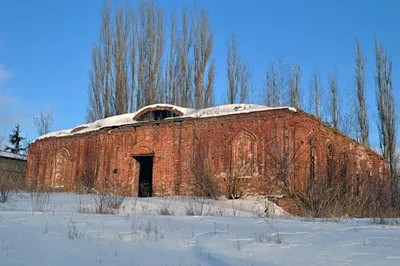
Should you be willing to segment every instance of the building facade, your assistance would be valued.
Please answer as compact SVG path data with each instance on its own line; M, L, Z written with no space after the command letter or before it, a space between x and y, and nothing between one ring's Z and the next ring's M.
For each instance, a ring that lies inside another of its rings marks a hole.
M0 184L5 185L10 185L14 188L22 189L25 183L24 180L26 175L27 161L27 157L23 155L11 153L10 152L0 151Z
M199 110L188 109L170 105L159 104L146 107L135 113L108 118L74 128L45 135L30 145L26 181L43 186L47 186L66 191L75 191L79 185L96 188L104 184L117 182L121 193L132 196L192 194L191 183L200 170L209 173L218 185L222 194L229 193L228 183L235 179L240 180L240 189L247 195L268 195L272 197L281 198L280 205L290 211L292 207L290 200L285 200L291 190L301 193L317 178L325 178L338 183L336 176L344 176L354 188L354 194L358 193L363 181L358 173L381 176L385 170L385 162L379 154L363 146L307 113L290 107L272 108L256 105L228 105Z

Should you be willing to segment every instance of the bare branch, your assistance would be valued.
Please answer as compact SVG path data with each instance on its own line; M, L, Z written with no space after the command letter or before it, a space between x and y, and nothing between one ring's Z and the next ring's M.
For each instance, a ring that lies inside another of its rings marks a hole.
M283 57L279 56L276 58L277 63L273 62L267 67L266 80L266 94L265 101L267 105L272 107L277 106L283 106L285 99L285 94L287 90L288 80L290 80L286 77L290 74L288 66L284 62Z
M113 88L113 108L112 113L116 115L123 114L128 112L129 103L128 80L128 64L127 60L128 56L128 48L127 48L129 37L129 19L128 15L120 5L116 10L115 18L115 22L112 34L112 59L114 71Z
M358 138L361 143L365 146L369 147L369 124L367 115L367 111L365 95L365 88L364 75L365 61L362 55L357 35L355 39L356 43L356 50L355 65L356 78L357 98L357 102L355 108L357 119L357 123L359 135Z
M38 117L33 117L33 121L37 131L38 135L41 136L45 134L49 133L53 130L54 118L52 110L49 110L45 111L43 109Z
M233 32L231 36L227 43L227 68L228 86L227 91L228 99L231 104L238 102L243 103L247 100L249 88L250 76L248 65L238 54L238 45L235 34Z
M292 65L292 68L290 74L290 82L289 80L290 88L290 103L292 107L300 108L301 106L300 79L301 69L299 64L294 64L296 65Z
M309 111L314 113L317 118L321 119L320 111L321 91L319 78L319 74L317 70L317 68L315 68L314 73L309 85L310 92L309 103Z
M213 86L214 86L215 74L215 61L216 60L212 59L211 64L208 70L207 81L206 90L204 96L204 106L205 108L210 107L214 105Z
M192 27L193 23L190 23L188 18L189 16L187 9L183 9L182 13L181 28L182 33L178 43L179 66L180 84L180 105L186 107L192 106L193 81L193 62L190 56L193 46L193 31Z
M339 110L338 101L339 95L337 81L337 75L335 71L334 73L330 73L328 77L329 86L331 94L331 107L330 109L332 126L337 129L339 129L339 121L340 117Z
M162 81L163 77L162 66L162 61L164 53L164 13L161 8L155 6L154 2L150 2L148 3L143 3L140 7L139 44L139 50L138 89L140 86L140 91L138 91L139 105L137 108L152 104L163 100L163 96Z
M228 99L230 104L236 103L237 95L239 90L239 86L240 78L239 73L240 63L237 48L237 41L234 32L232 32L232 34L230 38L227 42L227 66L228 88Z
M209 64L213 46L213 35L210 28L209 24L208 15L202 8L200 11L196 10L195 14L194 37L194 70L195 100L195 107L198 109L210 104L208 96L212 94L213 86L213 81L208 81L207 89L209 92L205 93L204 83L205 85L205 74L207 66L214 69L212 61L210 66ZM209 71L209 73L214 73L215 70Z
M277 89L276 80L276 75L274 63L272 63L268 66L266 74L266 98L265 100L267 105L271 107L277 106L276 105L276 93Z
M376 37L375 39L375 49L376 71L375 75L377 110L378 108L378 126L380 142L380 145L382 149L382 154L388 165L391 174L392 196L392 203L395 207L399 201L399 184L396 172L397 167L396 152L397 130L397 116L393 92L392 79L392 63L391 58L387 55L387 51L381 43L380 45Z
M131 69L130 77L130 81L129 102L129 108L130 112L132 112L137 108L135 100L136 84L136 71L137 45L137 30L138 32L137 25L137 16L135 12L132 8L129 8L129 15L130 21L129 19L131 33L130 34L130 41L129 45L130 49L129 54L130 52L130 71Z

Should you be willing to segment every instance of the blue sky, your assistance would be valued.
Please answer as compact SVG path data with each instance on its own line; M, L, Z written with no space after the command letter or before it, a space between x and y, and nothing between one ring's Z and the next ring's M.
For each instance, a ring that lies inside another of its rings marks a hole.
M369 113L371 121L372 143L376 143L376 130L375 91L373 79L374 71L374 35L377 34L379 40L387 45L389 53L393 60L393 82L396 92L396 99L399 100L400 76L400 17L398 13L400 5L397 1L282 1L216 1L196 1L198 6L202 7L209 13L211 26L214 34L214 46L213 55L216 59L217 73L215 88L216 103L223 103L225 98L226 80L226 40L234 28L238 38L240 54L249 62L253 73L254 89L251 99L255 103L261 103L260 91L264 85L266 66L279 55L288 63L300 63L302 70L302 88L305 92L304 98L307 99L308 84L315 66L321 73L322 85L326 87L328 73L337 70L342 98L342 105L345 109L350 103L354 88L354 55L355 51L354 36L358 35L362 50L367 59L366 70L366 85ZM102 1L93 1L63 0L11 1L0 0L0 135L8 135L16 123L20 123L24 136L31 140L37 137L32 121L32 117L39 114L43 108L51 108L55 115L55 129L65 129L84 123L87 101L88 74L91 64L91 47L98 39ZM179 9L183 6L191 6L194 1L163 0L158 2L168 14L174 7Z

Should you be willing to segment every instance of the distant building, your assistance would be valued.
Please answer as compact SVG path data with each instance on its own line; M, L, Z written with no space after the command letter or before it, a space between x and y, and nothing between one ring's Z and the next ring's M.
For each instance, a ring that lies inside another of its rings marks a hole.
M364 181L361 176L382 176L386 168L384 160L380 155L346 136L309 114L291 107L270 108L266 106L247 104L237 104L220 106L198 110L163 104L155 104L143 108L136 112L108 118L68 130L64 130L44 135L29 146L27 181L67 191L76 190L79 184L91 186L118 180L122 187L120 192L132 196L191 194L190 183L195 176L199 166L211 174L224 194L228 183L233 176L240 178L243 191L248 195L262 194L280 198L279 205L289 211L293 211L293 201L287 197L289 190L306 191L315 178L326 178L332 182L348 182L354 187L354 194L357 196Z
M21 184L24 184L25 175L26 173L27 161L27 157L23 155L17 154L12 153L4 151L0 151L0 177L3 181L5 177L8 181L9 180L15 181Z

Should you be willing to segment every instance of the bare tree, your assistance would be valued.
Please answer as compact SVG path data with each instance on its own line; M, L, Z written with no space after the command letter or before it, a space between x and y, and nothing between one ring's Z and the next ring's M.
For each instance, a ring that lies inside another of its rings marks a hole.
M227 194L228 198L233 199L238 199L245 195L246 180L247 181L245 177L247 172L250 170L247 168L245 163L243 163L238 167L234 168L229 171L227 171L226 178L226 182Z
M230 38L227 42L227 66L228 88L228 100L230 104L236 103L237 96L239 91L239 86L240 78L239 73L240 63L240 59L238 53L237 46L238 46L235 34L233 32Z
M396 204L398 200L399 189L398 178L396 172L397 163L396 158L397 123L396 125L397 118L392 82L392 61L383 45L378 42L377 38L375 38L375 52L376 68L375 79L376 95L378 114L378 125L380 144L382 150L382 154L388 165L390 171L392 191L392 204Z
M210 101L210 97L213 93L213 77L215 76L215 66L214 60L210 61L213 45L213 35L210 28L209 23L208 16L204 9L196 10L195 14L194 35L194 80L195 90L194 94L195 106L197 109L212 105ZM205 74L207 70L208 65L208 74L207 76L212 78L211 80L205 78Z
M92 68L89 72L89 79L90 81L88 91L88 99L89 103L88 103L86 116L85 118L86 122L92 122L103 117L104 117L103 112L102 97L101 99L102 87L101 78L97 78L97 76L100 76L100 72L103 73L102 71L98 69L101 65L98 61L99 55L99 50L98 46L94 43L92 50Z
M295 127L288 127L284 125L277 125L277 130L270 136L265 144L265 153L267 165L265 175L261 175L259 185L267 191L271 185L271 178L277 180L280 185L282 192L293 197L296 201L300 210L306 215L321 217L336 217L346 215L362 217L377 215L381 216L389 213L390 209L388 205L387 182L381 182L378 165L370 165L365 161L361 161L359 171L351 173L350 168L353 163L354 151L336 147L331 143L324 147L316 138L311 138L306 142L296 140ZM321 155L327 157L321 159ZM301 182L298 180L301 174Z
M98 63L103 65L99 66L100 73L95 73L95 84L102 83L102 88L101 92L102 104L104 109L103 113L103 117L98 117L101 118L108 117L112 115L111 106L112 100L111 93L112 71L111 60L112 36L111 14L112 10L110 2L106 2L102 14L102 23L100 37L100 43L98 49L93 50L96 54Z
M268 165L266 169L268 173L266 176L261 176L260 185L265 189L267 189L270 183L268 176L271 176L282 182L290 194L295 190L295 172L300 166L299 162L304 153L301 148L300 144L295 142L295 127L289 127L285 124L277 126L275 133L269 137L265 145L265 155L268 159Z
M283 106L285 102L285 96L287 85L288 79L287 79L289 72L289 71L287 63L286 65L282 56L278 56L277 59L276 80L276 92L277 102L278 106Z
M356 123L354 115L354 112L350 110L350 111L346 113L342 113L339 122L339 127L341 132L347 136L355 139L357 135L356 131L354 129L354 124Z
M165 23L163 10L152 1L141 3L137 12L126 3L126 7L118 6L114 12L110 2L106 2L102 11L102 22L99 41L94 44L92 51L92 65L89 75L90 82L88 90L89 101L86 118L88 122L115 115L130 112L156 102L166 102L182 106L203 108L214 104L213 89L216 73L215 62L211 57L213 42L213 37L209 24L208 16L204 10L196 10L189 14L188 9L183 9L180 23L176 22L177 18L175 12L171 12L168 53L165 53L164 27ZM245 91L248 85L249 74L240 81L244 89L239 98L244 101L247 97ZM243 64L241 68L242 72L248 73L248 66Z
M89 91L89 101L86 120L91 121L115 115L131 112L146 105L165 100L163 85L164 76L163 72L164 38L164 18L163 11L152 2L145 2L140 5L138 13L126 3L126 7L118 6L113 13L110 2L106 2L102 12L102 23L99 42L94 45L92 52L92 67L89 73L90 80Z
M100 38L98 43L94 44L92 51L92 67L89 73L89 80L90 80L88 92L89 102L87 109L86 121L90 122L99 119L115 115L126 113L133 109L132 97L135 81L129 81L129 67L133 66L129 64L129 61L134 64L136 55L131 52L136 50L132 48L133 46L130 29L134 28L134 22L128 8L117 7L114 16L112 20L112 8L110 2L106 2L102 11L102 23L100 31ZM130 72L135 71L134 65Z
M179 91L179 66L178 47L176 39L177 38L176 25L176 16L175 11L171 11L170 21L171 25L170 26L170 36L169 40L170 42L169 53L168 64L167 62L168 70L166 71L167 81L167 102L178 106L180 100Z
M355 39L356 45L355 67L356 77L357 99L356 103L355 108L357 119L357 128L358 126L357 132L360 134L357 136L359 141L365 146L369 147L369 124L367 115L367 111L365 95L365 88L364 75L365 61L362 55L357 35Z
M290 74L289 70L288 65L284 63L283 57L279 56L276 58L277 63L273 62L267 67L266 80L266 96L265 101L268 106L283 106L285 102L285 95L287 88L287 84L289 79L286 77Z
M277 85L275 67L274 63L272 63L268 66L266 74L266 98L265 100L267 105L271 107L277 106L276 105L276 97Z
M240 97L239 101L240 103L244 103L249 99L249 95L251 80L251 75L248 64L242 60L240 72L241 73L240 84Z
M248 98L250 76L249 72L248 65L238 54L238 45L235 34L233 32L231 36L227 43L227 66L228 86L227 90L228 98L230 104L237 103L235 102L244 103Z
M33 117L33 122L36 128L37 132L39 136L49 133L53 130L54 118L52 110L48 110L46 111L42 110L39 116L35 117Z
M111 5L107 2L104 6L102 12L102 24L100 32L100 38L99 43L93 45L92 54L92 67L89 73L89 77L90 81L88 93L89 101L86 119L88 122L107 117L111 115L110 108L111 110L111 94L110 90L111 78L111 60L110 55L112 39L111 38Z
M320 83L319 78L319 74L317 70L317 68L315 68L313 76L309 84L310 93L309 102L309 111L314 113L317 118L321 119L320 111L321 91Z
M142 3L139 10L140 16L138 46L139 59L138 66L138 91L137 95L138 99L137 104L138 102L137 109L138 108L163 100L163 95L162 82L163 76L162 61L164 53L164 13L161 8L155 6L155 2L150 2L146 3Z
M189 16L187 9L183 9L182 13L181 24L181 31L182 33L178 42L179 69L180 83L180 105L185 107L189 107L193 105L192 97L193 85L193 59L189 56L193 48L193 32L192 27L193 23L190 23Z
M207 78L207 84L206 89L204 95L204 99L203 104L204 108L210 107L214 105L214 100L213 89L215 78L216 73L215 66L215 61L213 58L209 67Z
M289 85L290 83L290 105L293 107L300 108L301 106L300 83L300 79L301 69L299 64L294 64L296 65L292 65L290 76Z
M217 199L220 195L219 187L217 181L214 177L211 169L212 163L210 158L208 155L208 150L204 149L206 145L201 145L197 142L195 142L192 156L191 160L191 164L192 178L188 183L189 187L189 191L192 195L197 196L204 196L210 198Z
M133 8L129 8L129 16L130 32L129 49L130 61L129 59L130 67L130 79L129 102L129 108L130 112L131 112L137 108L135 98L135 92L137 92L136 81L136 73L137 67L136 63L137 53L137 34L138 30L137 21L137 14L134 10Z
M130 103L129 103L128 66L128 44L130 29L130 21L129 14L120 6L116 8L115 17L115 21L112 34L112 49L111 53L112 57L112 61L114 70L112 89L111 93L112 95L113 110L112 113L116 115L123 114L128 112Z
M337 80L337 75L335 71L334 73L330 73L328 77L329 86L331 94L331 112L330 110L331 116L331 122L333 127L337 129L339 129L339 122L340 116L338 103L339 95Z

